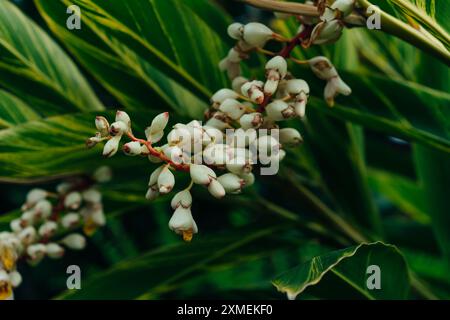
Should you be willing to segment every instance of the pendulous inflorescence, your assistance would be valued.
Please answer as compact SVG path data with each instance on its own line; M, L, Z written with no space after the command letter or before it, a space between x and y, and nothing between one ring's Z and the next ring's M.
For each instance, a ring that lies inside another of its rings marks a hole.
M82 250L86 244L86 238L77 230L82 229L84 234L89 236L106 223L102 202L102 196L95 184L106 182L111 179L111 170L107 167L101 167L88 177L76 177L58 184L54 193L46 190L35 188L28 192L25 203L21 207L22 213L19 217L11 221L10 225L11 231L0 232L0 300L13 299L13 288L18 287L22 281L22 276L17 270L17 263L22 261L34 266L38 264L46 257L53 259L58 259L64 256L66 248L74 250Z
M227 73L231 81L231 88L222 88L212 95L210 107L205 111L203 122L196 120L186 123L177 123L164 135L170 118L167 112L157 115L145 130L145 138L138 138L133 134L131 117L124 111L117 111L114 122L110 124L104 116L98 116L95 120L97 134L87 140L87 147L93 147L104 140L103 157L113 157L120 148L126 155L146 157L151 163L160 164L150 175L146 197L149 201L170 193L175 189L175 171L184 172L190 176L191 182L174 194L171 203L173 214L169 221L169 228L182 236L185 241L191 241L198 228L191 211L192 199L191 189L195 184L205 187L213 197L220 199L227 194L237 194L254 183L256 168L263 174L277 174L279 162L286 156L286 148L299 146L303 140L300 132L293 128L281 125L286 120L305 117L310 90L307 82L294 76L288 69L288 62L307 64L316 76L327 82L324 92L325 99L331 107L337 94L349 95L351 90L340 77L335 67L326 57L319 56L306 61L300 61L291 57L292 50L299 46L307 49L311 45L331 43L339 38L349 16L354 10L354 0L336 0L330 6L321 1L311 2L321 13L319 18L297 16L301 24L295 38L288 39L260 23L252 22L247 24L233 23L228 28L228 35L236 40L236 44L219 64L219 68ZM246 79L241 73L241 62L249 57L255 51L270 57L265 65L265 80ZM271 39L285 44L279 53L274 53L263 49ZM130 141L120 145L124 137Z

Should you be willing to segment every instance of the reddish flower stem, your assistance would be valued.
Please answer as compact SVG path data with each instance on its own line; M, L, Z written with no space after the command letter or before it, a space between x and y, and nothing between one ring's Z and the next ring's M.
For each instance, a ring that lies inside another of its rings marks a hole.
M151 142L143 139L136 138L133 134L129 132L127 135L132 141L135 141L145 145L149 152L149 155L151 155L160 159L168 164L176 170L186 171L189 172L190 168L190 164L179 164L174 162L168 157L161 152L158 151L152 147Z

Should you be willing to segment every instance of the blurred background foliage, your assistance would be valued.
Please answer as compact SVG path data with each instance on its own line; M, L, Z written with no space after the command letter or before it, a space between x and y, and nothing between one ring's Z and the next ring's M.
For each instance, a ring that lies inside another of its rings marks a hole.
M308 58L319 54L328 56L354 91L350 97L338 98L336 108L330 109L321 100L323 84L303 67L293 64L293 74L308 81L313 92L305 121L294 120L292 124L304 134L305 145L288 153L278 176L258 177L256 185L239 196L230 196L218 202L203 190L195 189L193 211L201 231L191 244L185 244L166 227L172 211L166 196L151 204L144 199L147 178L155 165L120 155L108 160L101 159L99 148L84 150L84 140L92 134L94 114L110 114L119 106L134 115L136 131L145 127L157 112L171 110L172 121L200 116L212 92L230 84L216 66L233 42L226 34L226 27L232 20L265 22L286 36L294 36L298 25L295 19L277 20L273 15L233 1L183 0L119 1L83 0L0 0L0 175L1 201L0 230L6 230L11 219L16 216L27 191L35 185L51 189L61 175L87 172L107 162L114 170L114 180L102 189L108 224L91 238L85 251L68 253L61 261L46 260L37 267L19 266L25 282L14 292L17 299L73 298L78 299L109 298L113 299L284 298L271 283L293 293L302 292L299 299L344 298L390 299L395 298L450 298L450 212L447 199L450 189L450 69L445 64L402 41L382 33L359 29L346 30L338 44L294 51L295 58ZM375 294L365 288L365 267L372 263L381 265L386 288ZM83 275L82 290L65 292L66 267L71 264L81 265ZM66 7L75 3L82 8L82 30L66 30ZM248 77L262 77L264 58L255 55L243 70ZM390 3L382 8L402 19L405 13ZM397 247L374 244L359 248L353 245L381 240ZM440 14L437 19L448 33L448 9L446 21ZM310 286L318 275L324 275L318 285ZM314 264L324 267L330 266L331 272L314 268ZM176 183L182 185L182 175Z

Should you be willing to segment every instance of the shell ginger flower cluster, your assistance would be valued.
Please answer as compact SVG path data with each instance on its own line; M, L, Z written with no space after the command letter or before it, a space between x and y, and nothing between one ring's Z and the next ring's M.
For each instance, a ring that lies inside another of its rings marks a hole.
M283 99L273 99L264 93L264 85L270 86L273 93L278 91L277 81L266 78L266 82L254 81L243 83L234 90L224 88L212 95L210 108L205 112L206 118L205 125L195 119L187 124L179 123L175 124L165 137L164 131L170 119L167 112L157 115L145 131L145 138L137 138L132 131L132 122L128 114L123 111L117 111L115 121L110 124L106 118L101 116L96 117L95 123L98 133L87 140L87 146L92 147L102 141L106 141L103 150L103 156L108 158L114 156L120 148L126 155L146 157L152 163L161 163L150 175L146 197L149 200L171 193L175 186L175 171L185 172L190 175L191 183L173 195L171 203L174 212L169 222L169 228L182 236L185 241L190 241L198 228L191 211L192 201L191 188L195 185L204 186L212 196L219 199L228 194L238 194L244 188L253 184L255 179L253 171L256 164L266 166L261 169L262 174L275 174L278 169L278 164L285 156L285 147L295 147L302 142L302 135L294 128L279 128L277 123L303 114L309 91L307 84L303 80L293 79L287 80L280 94L285 95ZM267 64L272 71L270 75L279 74L281 80L286 74L286 61L280 56ZM266 109L261 111L255 101L267 101ZM120 142L124 137L130 140L120 147Z
M237 83L244 81L242 77L241 62L250 58L251 53L255 52L270 56L278 56L290 60L294 63L309 65L312 72L319 78L327 82L324 91L324 98L329 106L333 106L335 99L339 94L347 96L351 94L351 89L340 77L335 67L326 57L320 56L304 61L291 57L292 51L299 46L305 50L313 45L320 45L331 44L337 41L343 33L344 27L348 24L362 23L354 18L355 0L347 0L323 1L307 1L306 4L315 5L320 13L320 17L296 16L300 24L296 36L290 39L278 34L265 25L257 22L251 22L246 24L234 23L228 27L228 35L237 42L229 51L227 55L219 64L220 69L227 72L229 79ZM265 95L272 95L277 83L285 78L291 77L291 75L283 73L284 67L277 72L273 70L273 63L266 65L268 78L272 81L265 85L264 90ZM269 41L277 41L287 44L277 53L263 49ZM264 103L260 99L257 104Z
M330 6L323 1L312 2L322 14L318 19L298 16L301 25L296 36L289 40L261 23L253 22L247 24L233 23L228 28L228 35L236 40L236 44L219 64L220 69L227 72L233 87L218 90L211 98L211 105L205 112L203 122L196 120L186 123L176 123L164 134L170 118L167 112L157 115L145 131L145 138L138 138L133 134L131 117L124 111L118 111L112 124L103 115L95 118L97 133L87 140L87 146L92 147L104 141L103 156L112 158L120 148L126 155L146 157L151 163L160 163L150 176L146 198L152 200L172 192L175 187L175 171L185 172L190 175L191 183L174 194L170 205L174 211L169 223L169 228L182 236L185 241L190 241L199 229L191 211L193 199L190 191L194 184L204 186L212 196L219 199L228 194L236 194L254 183L255 168L260 169L262 175L277 174L279 162L286 156L285 148L298 146L303 140L300 132L293 128L279 125L288 120L305 116L310 90L308 83L288 72L288 61L308 65L316 76L327 82L324 91L325 100L331 107L337 94L349 95L351 90L340 77L335 67L326 57L319 56L306 61L300 61L291 57L292 50L299 46L305 49L312 45L331 43L338 39L346 22L354 8L354 1L335 0ZM258 52L270 57L265 64L265 77L263 81L245 78L241 73L241 62L249 57L252 52ZM285 44L278 54L265 50L264 47L271 40ZM130 140L121 146L122 137Z
M103 210L101 193L96 189L95 184L108 181L112 175L108 167L101 167L95 171L92 177L79 177L60 183L56 188L56 192L50 192L46 190L35 188L28 192L25 202L22 207L22 214L17 218L11 221L10 225L11 231L0 232L0 300L13 300L13 288L18 287L22 281L21 275L17 270L17 262L23 261L33 266L37 265L44 258L58 259L63 257L66 249L81 250L86 246L86 237L76 230L82 229L87 236L91 235L106 222Z

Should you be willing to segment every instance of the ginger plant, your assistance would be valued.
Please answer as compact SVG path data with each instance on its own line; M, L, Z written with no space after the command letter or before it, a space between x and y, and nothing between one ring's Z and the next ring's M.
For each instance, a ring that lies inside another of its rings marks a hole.
M11 221L10 226L11 231L0 232L0 300L14 300L13 288L18 287L22 281L22 276L17 270L17 264L22 261L34 266L38 264L46 257L53 259L59 259L64 256L65 248L76 250L82 250L86 245L86 237L77 231L82 228L84 235L91 236L100 227L105 226L106 220L103 209L102 196L96 185L111 180L111 170L107 167L99 167L92 176L78 177L64 181L57 185L56 192L52 192L38 188L33 189L28 192L25 203L21 207L22 212L19 217Z
M247 24L233 23L228 28L228 35L237 41L226 57L219 63L219 68L227 73L232 83L232 89L224 88L217 91L211 98L211 104L204 114L204 125L200 120L193 120L187 124L179 123L175 124L165 138L167 142L156 146L164 137L164 132L169 120L168 112L157 115L145 131L145 138L137 138L133 132L131 118L125 111L117 111L113 124L101 115L95 118L97 134L87 140L87 146L92 147L104 140L103 156L108 158L114 156L120 148L120 141L124 136L130 140L121 147L125 155L147 157L151 163L161 163L150 176L146 198L151 201L172 191L175 185L175 177L172 171L188 172L192 182L173 196L171 203L174 212L168 224L170 229L181 235L185 241L191 241L198 228L191 211L192 197L190 191L194 184L204 185L212 195L219 199L228 194L236 194L254 183L254 167L264 165L260 174L276 174L279 162L286 156L285 148L298 146L303 140L300 133L294 128L280 127L279 123L294 118L302 119L305 115L310 89L306 81L297 78L288 71L288 62L308 65L317 77L327 82L324 91L324 97L329 106L333 106L335 98L340 94L349 96L351 89L340 77L335 67L327 58L321 56L305 61L300 61L291 57L292 50L299 46L306 49L311 46L332 43L339 39L348 20L354 21L352 14L355 8L355 0L338 0L329 5L322 0L308 3L316 6L321 15L316 18L297 16L300 25L296 36L289 40L261 23L253 22ZM266 81L250 80L241 75L241 61L248 59L253 51L270 57L265 66ZM268 41L277 41L285 44L277 54L264 49Z

